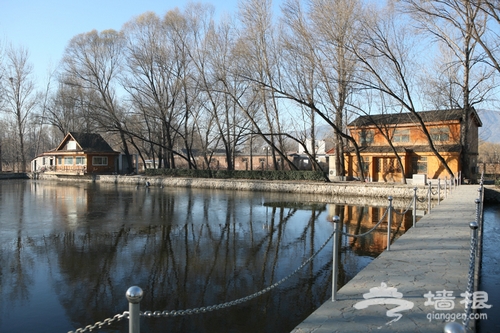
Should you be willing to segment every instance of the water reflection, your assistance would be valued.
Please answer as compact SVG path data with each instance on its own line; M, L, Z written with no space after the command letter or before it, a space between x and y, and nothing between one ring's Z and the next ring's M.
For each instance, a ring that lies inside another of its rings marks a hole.
M343 231L354 234L365 232L380 220L386 208L382 207L333 203L337 199L278 193L259 193L180 189L140 188L110 184L83 184L62 185L58 183L30 181L2 181L0 185L0 292L8 297L9 302L0 302L0 332L67 332L110 317L129 309L124 295L129 286L137 285L145 289L141 310L181 310L228 302L254 293L278 281L292 272L318 249L333 232L332 215L340 215ZM310 264L272 291L240 305L209 313L173 318L141 318L141 332L288 332L331 296L331 243ZM344 237L340 254L339 287L352 278L386 247L387 222L383 222L372 234L362 238ZM409 228L412 222L411 211L402 216L394 213L392 227L396 238ZM127 322L120 322L98 330L104 332L128 332Z

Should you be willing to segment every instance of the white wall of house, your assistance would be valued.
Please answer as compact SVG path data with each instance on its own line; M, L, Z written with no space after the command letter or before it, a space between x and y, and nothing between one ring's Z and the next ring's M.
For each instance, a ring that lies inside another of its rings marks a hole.
M310 139L306 139L305 146L306 146L308 150L311 154L314 150L316 154L321 154L321 155L326 153L326 144L324 140L315 140L315 146L313 150L312 144L312 140ZM298 149L298 154L304 154L305 152L304 146L300 143Z

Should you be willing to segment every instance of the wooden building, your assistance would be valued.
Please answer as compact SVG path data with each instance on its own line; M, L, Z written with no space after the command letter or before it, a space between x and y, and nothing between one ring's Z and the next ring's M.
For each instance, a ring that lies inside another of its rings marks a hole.
M359 117L348 125L348 129L360 148L363 170L367 181L380 182L402 182L402 177L411 178L415 174L425 175L427 179L434 179L450 177L447 171L437 157L432 151L423 130L413 113L399 113L397 114L384 114ZM419 113L432 139L435 148L444 159L454 174L458 176L462 168L461 161L462 153L466 156L472 169L470 173L477 173L478 143L478 128L482 126L481 121L475 110L471 108L466 151L462 151L461 142L462 109L454 109L452 110L424 111ZM350 146L345 155L346 176L351 179L360 177L357 158L354 149ZM392 148L383 133L387 134L396 151ZM401 158L404 174L396 157L397 155Z
M35 158L31 163L31 168L32 172L45 172L55 174L81 175L88 174L111 174L116 172L120 169L119 162L119 152L113 150L100 134L71 132L66 135L57 148L43 153Z

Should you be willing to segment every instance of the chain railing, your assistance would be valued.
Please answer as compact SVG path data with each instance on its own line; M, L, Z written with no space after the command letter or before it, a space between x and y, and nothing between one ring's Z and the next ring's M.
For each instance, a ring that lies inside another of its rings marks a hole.
M186 310L175 310L167 311L169 310L159 311L150 311L140 312L140 315L146 317L168 317L179 316L203 313L209 312L226 308L240 304L251 300L268 292L277 287L289 279L297 273L314 259L325 247L328 244L335 234L335 229L327 239L313 255L306 260L296 269L291 273L277 282L260 291L245 297L235 300L216 305L209 306L197 308Z
M138 305L142 297L142 289L136 286L130 287L127 291L126 296L129 301L129 310L110 318L98 322L93 325L88 325L83 328L80 328L74 331L70 331L67 333L81 333L91 331L97 328L101 328L105 325L109 325L124 318L129 318L129 324L131 328L130 333L139 333L139 316L148 317L169 317L189 315L209 312L226 308L244 303L264 294L272 290L282 284L296 274L316 257L327 245L336 233L337 229L334 230L321 246L306 260L296 269L291 273L277 282L271 285L266 288L248 296L231 301L215 305L191 309L183 310L144 311L144 312L138 310Z
M105 326L106 325L110 325L115 322L117 322L124 318L128 319L129 317L129 311L125 311L121 314L117 314L111 318L108 318L102 321L97 322L93 325L88 325L83 328L80 328L74 331L70 331L67 333L79 333L90 332L94 330L95 329L99 329Z
M480 180L480 186L478 189L478 197L475 201L476 207L476 212L475 221L469 223L471 234L469 258L469 267L467 279L467 285L465 293L465 300L464 319L461 323L455 322L447 324L444 329L444 333L459 333L466 332L469 327L471 320L471 316L473 308L473 304L474 294L478 287L476 281L481 264L482 249L483 215L484 191L484 174L482 174Z
M484 190L484 176L482 173L480 180L480 186L478 190L478 197L475 201L476 205L476 214L475 221L470 223L471 233L471 239L469 263L468 281L465 300L465 318L462 324L468 329L470 322L470 314L471 316L473 302L471 298L476 290L478 286L475 282L478 272L480 266L481 252L480 238L478 235L482 237L483 225L483 212Z
M423 203L431 200L432 196L438 194L439 198L441 186L438 181L438 193L433 193L430 181L426 196L422 199L418 198L417 193L417 187L415 187L413 197L403 212L399 212L395 210L392 204L393 197L388 197L389 203L382 216L375 226L366 232L359 234L350 234L339 229L340 218L336 216L332 219L335 225L334 230L321 246L306 260L297 268L291 273L277 282L253 294L231 301L219 304L184 310L140 311L139 306L143 293L142 289L136 286L130 287L125 294L129 302L129 310L106 319L67 333L80 333L89 332L103 327L119 321L124 318L129 320L129 333L140 333L139 322L139 317L170 317L181 316L204 313L227 308L247 302L268 292L279 286L292 277L313 260L326 246L333 239L333 264L334 270L332 278L332 301L336 301L338 270L336 262L338 255L339 242L338 237L342 235L350 237L364 237L377 229L386 218L388 223L387 230L387 245L386 250L390 250L391 236L391 228L393 211L396 215L404 216L410 209L413 204L413 227L416 227L416 208L417 202ZM477 236L471 238L471 265L475 265L475 261L472 263L476 256ZM474 275L474 268L470 268L468 283L468 290L472 290L474 283L474 279L470 279L470 274ZM445 181L445 196L447 196L448 184L447 178ZM449 190L451 194L452 183L452 179L450 179ZM430 203L429 205L428 212L430 214Z

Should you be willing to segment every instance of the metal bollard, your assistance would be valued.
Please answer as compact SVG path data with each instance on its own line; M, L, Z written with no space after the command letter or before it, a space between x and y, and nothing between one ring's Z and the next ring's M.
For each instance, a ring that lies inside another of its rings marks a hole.
M429 180L428 187L429 185L428 192L428 211L427 213L428 215L431 211L431 204L432 190L432 186L430 181Z
M445 180L445 197L446 199L448 195L448 191L447 187L448 179L446 175Z
M333 240L333 261L332 288L332 302L336 300L337 295L338 275L338 253L340 236L339 229L340 217L338 216L334 216L333 218L335 234Z
M416 225L416 217L417 199L417 187L414 187L413 207L413 227L417 226Z
M143 297L143 290L137 286L133 286L128 289L126 293L126 297L129 303L129 333L140 333L140 302Z
M438 178L438 205L440 205L441 189L440 178Z
M477 198L476 200L475 198L476 210L476 220L475 220L479 227L480 223L480 215L481 211L480 213L481 207L480 209L481 200Z
M466 330L464 326L457 322L451 322L447 324L446 324L444 328L444 333L466 333Z
M392 216L392 203L393 197L391 196L388 197L389 202L388 213L388 224L387 229L388 227L387 234L387 245L386 250L390 251L390 240L391 234Z

